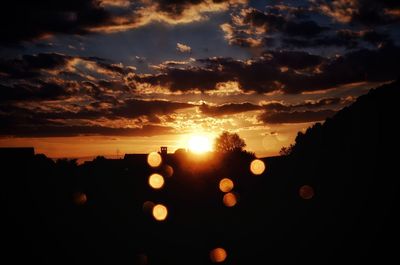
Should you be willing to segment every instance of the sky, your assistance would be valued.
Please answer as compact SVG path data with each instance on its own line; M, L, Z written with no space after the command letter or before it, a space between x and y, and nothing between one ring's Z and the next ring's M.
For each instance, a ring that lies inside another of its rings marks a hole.
M34 146L37 153L43 153L51 157L81 157L101 155L120 155L126 153L146 153L158 150L160 146L167 146L170 152L185 147L192 136L204 136L212 139L224 131L238 133L247 143L246 149L260 156L276 156L282 147L292 144L298 132L333 115L370 89L399 78L400 64L400 1L382 0L307 0L287 1L209 0L89 0L31 1L15 0L3 5L0 14L0 146Z

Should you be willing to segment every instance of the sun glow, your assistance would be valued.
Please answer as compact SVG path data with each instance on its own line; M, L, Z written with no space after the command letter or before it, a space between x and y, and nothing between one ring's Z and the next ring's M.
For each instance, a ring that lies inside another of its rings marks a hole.
M212 141L208 136L202 135L194 135L190 137L187 144L189 150L195 153L203 153L208 152L212 150Z

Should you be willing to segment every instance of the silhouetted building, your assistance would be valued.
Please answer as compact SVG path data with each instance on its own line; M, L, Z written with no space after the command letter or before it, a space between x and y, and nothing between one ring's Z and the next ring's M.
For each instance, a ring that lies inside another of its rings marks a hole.
M162 157L166 157L167 153L167 147L165 146L161 146L160 149L160 153Z

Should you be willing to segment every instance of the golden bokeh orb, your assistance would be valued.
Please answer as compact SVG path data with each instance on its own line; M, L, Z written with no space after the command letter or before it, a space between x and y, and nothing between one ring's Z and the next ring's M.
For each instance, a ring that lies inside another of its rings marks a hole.
M232 207L236 205L237 203L237 199L235 194L230 192L224 195L223 200L224 205L228 207Z
M210 258L212 262L216 263L220 263L225 261L227 257L227 253L226 250L220 247L219 247L210 251Z
M255 175L259 175L263 174L266 168L265 164L262 160L258 159L256 159L252 161L250 165L250 171Z
M223 192L229 192L234 188L234 184L232 180L228 178L222 178L224 179L220 180L219 185L219 189Z
M73 202L77 205L82 205L86 204L87 200L87 195L85 193L81 192L75 192L72 197L73 197Z
M164 177L159 174L155 173L151 175L148 180L149 185L154 189L159 189L163 187L164 185Z
M299 192L299 196L303 199L307 200L311 199L315 196L315 192L313 188L309 185L304 185L300 187Z
M135 264L142 265L147 265L148 263L148 258L146 254L138 254L136 258L136 260Z
M172 177L174 173L174 170L172 166L168 165L167 164L164 168L164 172L166 177Z
M156 204L151 201L145 201L143 204L143 211L147 214L151 214L153 209L155 205Z
M148 164L152 167L156 167L160 166L162 162L162 158L160 154L157 152L152 152L148 154L147 159Z
M161 204L158 204L154 206L152 212L154 218L158 221L163 221L167 218L168 214L168 210L167 207Z

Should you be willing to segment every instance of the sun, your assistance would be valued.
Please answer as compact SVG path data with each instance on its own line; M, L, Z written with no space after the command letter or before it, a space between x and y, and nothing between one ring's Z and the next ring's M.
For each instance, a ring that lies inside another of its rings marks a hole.
M188 148L191 152L198 153L203 153L207 152L212 151L212 140L208 137L204 135L194 135L190 137L187 144Z

